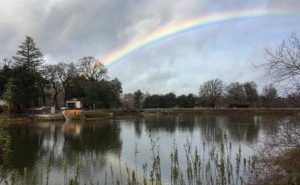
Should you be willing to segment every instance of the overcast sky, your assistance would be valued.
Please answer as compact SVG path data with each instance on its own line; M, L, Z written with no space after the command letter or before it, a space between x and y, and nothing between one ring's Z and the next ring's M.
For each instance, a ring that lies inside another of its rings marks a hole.
M0 0L0 58L9 57L15 54L17 47L24 39L26 35L32 36L45 56L48 63L66 62L75 61L84 56L93 56L101 58L137 37L146 35L158 28L167 24L186 20L211 13L243 9L262 8L268 10L274 8L300 9L300 0ZM210 79L219 78L227 83L235 81L243 82L248 81L255 81L261 87L268 81L263 78L263 70L254 67L264 62L264 48L278 46L282 40L286 38L293 32L300 34L300 14L288 14L286 15L279 15L237 20L211 26L203 27L171 37L160 42L138 50L108 68L110 78L117 77L122 82L124 93L132 92L138 89L152 93L160 93L173 92L177 94L186 93L198 93L199 85L203 82Z

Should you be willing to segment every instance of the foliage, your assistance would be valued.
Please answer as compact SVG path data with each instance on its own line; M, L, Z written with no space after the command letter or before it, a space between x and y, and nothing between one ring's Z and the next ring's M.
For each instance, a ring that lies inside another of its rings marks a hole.
M243 85L237 82L233 83L232 83L227 86L227 100L230 108L231 107L247 107L249 106L246 100L247 99L245 90Z
M142 104L142 100L143 96L142 92L139 90L138 90L134 93L134 97L135 107L139 109L140 107L141 109Z
M121 103L120 102L120 95L122 92L121 82L117 79L111 80L107 80L103 79L99 81L90 81L86 79L83 77L76 77L72 79L71 79L69 84L66 87L66 98L78 98L82 100L86 108L104 108L119 107Z
M31 107L49 104L58 106L58 96L67 99L78 98L83 101L86 108L103 108L118 107L121 105L120 96L122 92L121 82L117 79L112 80L108 80L107 75L107 70L100 60L91 56L83 57L76 63L62 63L46 65L42 65L44 61L43 55L32 38L26 35L25 41L21 43L16 54L12 59L6 58L2 60L0 72L0 92L1 96L6 98L15 111L23 111ZM260 95L257 90L257 85L253 82L240 83L236 82L232 83L227 86L219 79L209 80L200 85L199 97L192 94L176 96L173 92L162 95L150 95L145 98L140 89L134 93L134 105L138 108L171 108L175 107L190 108L197 106L207 107L211 108L218 107L284 107L288 106L295 107L300 107L300 101L298 80L299 74L299 41L294 33L288 40L283 42L277 49L266 49L267 61L265 65L269 76L276 82L289 82L297 91L289 94L285 97L278 97L276 88L270 84L266 86Z
M147 97L145 98L147 99L145 99L143 107L146 108L159 108L161 107L162 109L161 104L161 103L163 96L156 95L152 95Z
M249 104L249 105L254 107L257 106L259 100L259 96L257 91L257 87L256 83L252 81L253 82L247 82L243 84L245 93L246 95L246 100Z
M107 70L99 60L93 57L84 57L79 60L78 64L70 63L66 63L50 64L42 66L43 61L44 61L42 53L36 45L32 37L26 36L25 41L21 43L15 57L13 56L13 60L7 59L3 59L0 71L0 95L17 111L24 111L35 106L46 105L50 98L51 104L52 105L58 106L58 96L62 95L66 99L77 98L82 99L86 107L92 107L107 108L120 106L120 95L122 92L121 82L117 79L110 80L106 80Z
M144 103L143 107L146 108L172 108L176 106L176 95L173 93L167 93L169 94L161 95L153 95L146 97Z
M26 70L36 72L42 63L44 61L42 52L37 48L35 43L33 39L29 36L26 36L25 41L19 46L19 50L17 51L16 56L12 56L15 61L15 65L18 66L24 67Z
M1 84L0 89L2 97L5 97L10 104L10 106L15 108L16 111L20 111L40 104L45 102L46 95L45 90L46 82L39 71L39 67L40 68L43 61L43 55L40 50L36 46L34 40L27 35L25 41L19 46L19 50L17 51L16 56L13 56L13 61L9 59L3 60L3 65L0 71L0 76ZM10 64L14 62L14 65Z
M12 75L12 71L10 67L9 66L5 64L5 61L2 61L4 64L0 70L0 94L1 94L5 91L5 87Z
M191 94L187 95L188 96L184 95L178 96L176 102L177 102L177 106L181 108L191 108L195 107L196 103L196 97L192 94Z
M11 78L6 85L5 90L2 95L2 99L7 103L8 109L8 114L12 108L13 108L15 100L14 101L16 87L15 86L12 82Z
M33 73L27 70L22 67L18 67L11 69L11 75L12 73L11 80L11 85L15 87L14 96L14 102L15 106L18 110L22 110L35 106L39 105L40 101L40 99L42 96L41 89L39 85L39 79L43 79L39 73Z
M85 77L81 76L76 76L72 78L71 78L67 84L66 83L65 92L65 98L68 99L77 98L82 99L86 96L84 88L87 83L89 82Z

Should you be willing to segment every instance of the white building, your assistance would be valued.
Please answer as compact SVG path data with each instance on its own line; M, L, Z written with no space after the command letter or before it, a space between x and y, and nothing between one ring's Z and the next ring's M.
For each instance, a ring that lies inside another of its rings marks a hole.
M66 107L72 109L81 109L83 106L82 102L80 100L76 99L70 99L72 100L67 100L66 103Z

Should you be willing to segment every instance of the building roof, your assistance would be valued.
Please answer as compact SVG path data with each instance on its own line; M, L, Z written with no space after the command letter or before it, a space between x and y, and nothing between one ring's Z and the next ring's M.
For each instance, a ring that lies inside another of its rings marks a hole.
M70 100L66 100L66 102L75 101L81 101L77 99L68 99Z

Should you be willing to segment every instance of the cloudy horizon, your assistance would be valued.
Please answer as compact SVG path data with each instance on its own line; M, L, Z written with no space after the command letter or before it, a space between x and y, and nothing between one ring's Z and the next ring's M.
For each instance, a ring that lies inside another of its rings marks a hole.
M147 35L160 27L170 24L209 14L213 12L219 12L242 9L249 9L260 8L265 9L289 7L296 9L300 7L300 2L293 0L282 1L276 0L247 0L243 1L237 0L221 1L223 2L204 0L189 0L175 2L171 0L162 1L156 0L151 1L133 0L88 0L84 1L78 0L48 0L44 1L36 0L12 0L8 1L0 0L0 39L1 43L0 50L0 58L10 57L15 54L18 46L24 39L26 34L32 36L40 49L44 53L47 63L67 62L75 61L84 56L93 56L101 58L136 38ZM280 15L256 17L252 19L230 21L223 23L191 30L171 37L138 50L110 66L108 68L110 78L119 78L122 83L124 93L133 92L138 89L151 93L162 93L173 92L177 94L186 93L193 93L197 94L201 83L208 80L217 78L222 79L225 83L255 81L260 88L269 81L263 77L263 69L254 67L264 62L264 48L275 48L293 32L299 35L300 21L300 14L293 14L289 15Z

